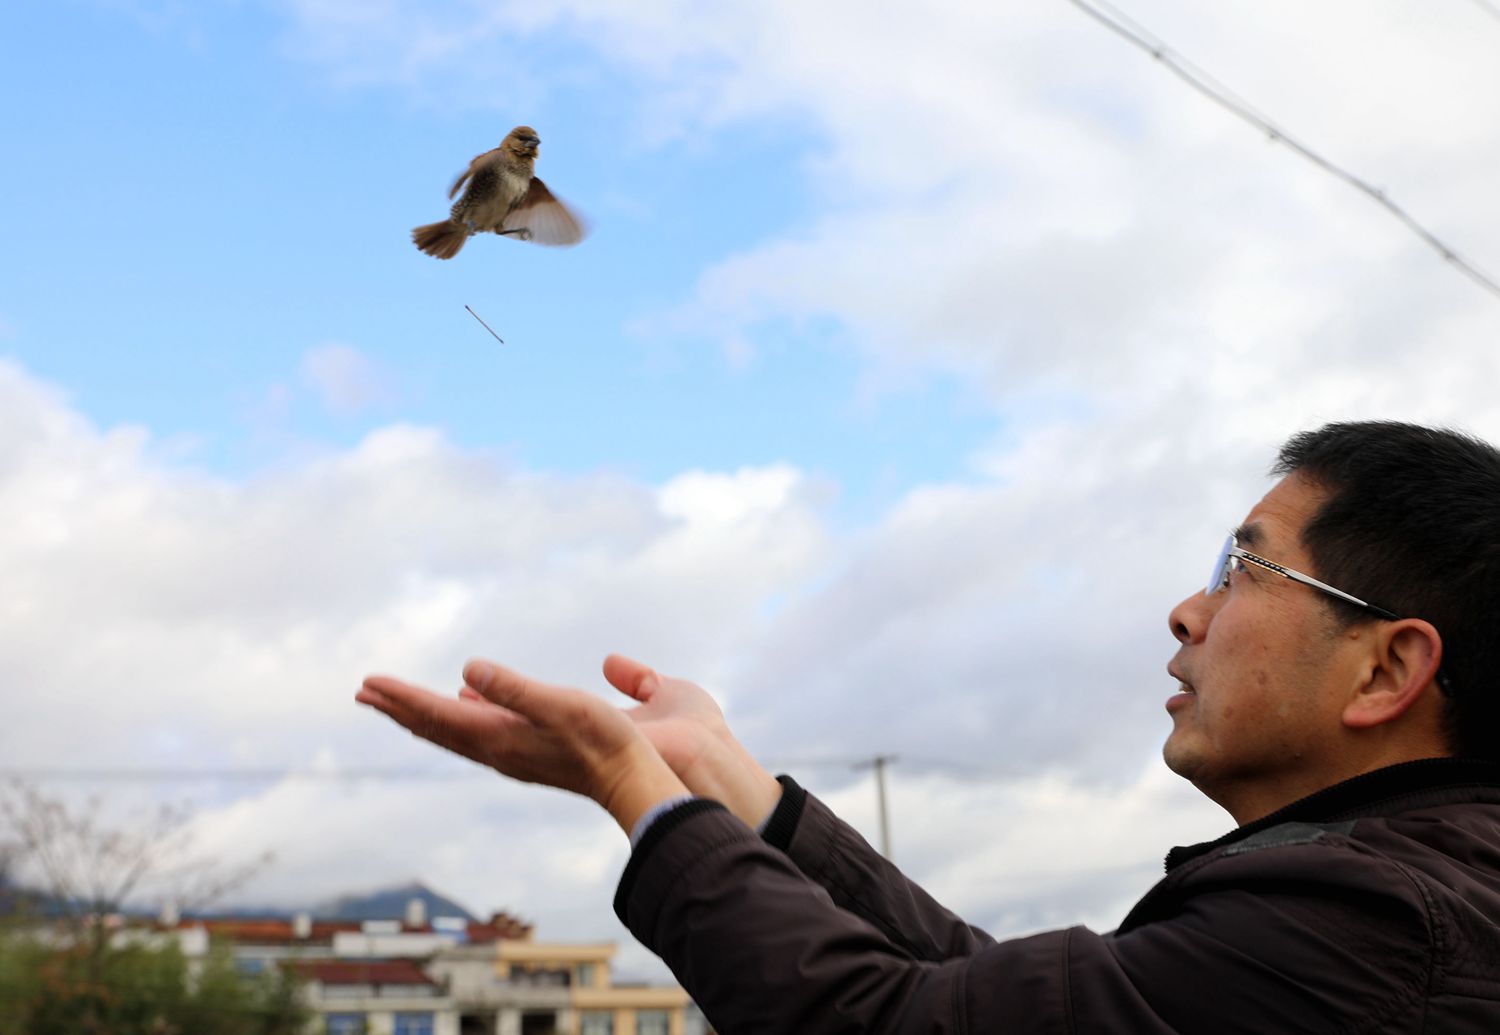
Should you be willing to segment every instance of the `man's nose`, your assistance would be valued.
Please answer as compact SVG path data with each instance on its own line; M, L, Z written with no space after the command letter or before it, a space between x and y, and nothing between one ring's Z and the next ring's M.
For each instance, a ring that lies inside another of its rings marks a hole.
M1202 591L1198 591L1178 603L1169 613L1169 625L1173 635L1180 643L1187 644L1200 642L1205 635L1214 610L1214 601Z

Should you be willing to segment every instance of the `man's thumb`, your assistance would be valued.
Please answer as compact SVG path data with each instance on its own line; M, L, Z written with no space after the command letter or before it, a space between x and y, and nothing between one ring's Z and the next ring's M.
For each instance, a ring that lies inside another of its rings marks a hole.
M648 702L654 694L660 683L660 678L652 668L634 660L618 654L611 654L606 658L603 668L604 675L609 683L622 693L642 703Z
M517 673L481 659L472 659L464 665L463 676L466 684L489 701L513 709L525 695L525 679Z

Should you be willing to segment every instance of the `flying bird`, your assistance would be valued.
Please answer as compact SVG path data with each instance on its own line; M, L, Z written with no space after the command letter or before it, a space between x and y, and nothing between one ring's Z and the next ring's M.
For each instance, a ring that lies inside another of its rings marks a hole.
M475 157L449 190L450 199L463 188L462 196L453 204L448 220L416 227L412 232L413 243L423 252L440 259L452 259L475 232L490 232L547 245L572 245L583 239L583 223L533 173L540 139L530 126L517 126L506 137L500 146Z

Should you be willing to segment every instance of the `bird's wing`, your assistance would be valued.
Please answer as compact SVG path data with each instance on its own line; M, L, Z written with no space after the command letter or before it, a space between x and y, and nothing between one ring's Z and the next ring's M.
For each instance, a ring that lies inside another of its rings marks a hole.
M499 230L514 230L524 228L530 233L527 239L543 245L572 245L578 243L585 235L585 228L581 220L565 205L553 195L540 178L532 177L527 191L501 224Z
M474 158L464 172L460 174L453 184L448 193L450 199L454 198L465 183L485 159L495 154L500 149L493 149L479 155Z
M471 219L482 218L483 214L474 211L490 202L500 189L500 174L492 164L484 164L475 169L462 196L453 206L452 215L454 219Z

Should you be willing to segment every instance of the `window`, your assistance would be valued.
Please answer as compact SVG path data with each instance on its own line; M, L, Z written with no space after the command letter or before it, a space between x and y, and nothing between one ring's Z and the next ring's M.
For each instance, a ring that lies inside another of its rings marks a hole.
M581 1015L581 1022L580 1035L613 1035L613 1012L601 1011L584 1011Z
M594 964L590 963L579 963L577 966L577 985L584 987L592 987L594 984L594 977L595 971Z
M434 1014L429 1011L419 1013L395 1013L394 1018L394 1024L393 1035L434 1035Z
M637 1035L669 1035L670 1029L670 1019L668 1011L662 1010L642 1010L637 1013L636 1024Z
M326 1029L327 1035L365 1035L366 1029L365 1015L358 1013L331 1013L326 1016Z
M520 1023L520 1035L554 1035L561 1030L558 1015L553 1011L543 1012L526 1011L522 1013Z

